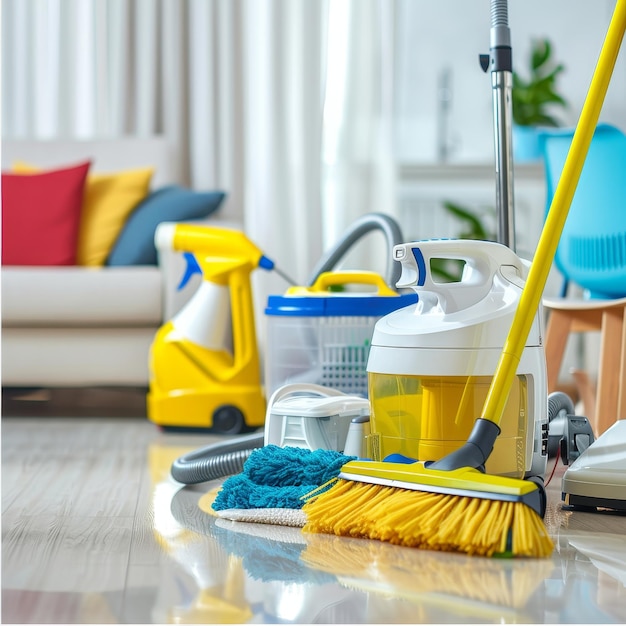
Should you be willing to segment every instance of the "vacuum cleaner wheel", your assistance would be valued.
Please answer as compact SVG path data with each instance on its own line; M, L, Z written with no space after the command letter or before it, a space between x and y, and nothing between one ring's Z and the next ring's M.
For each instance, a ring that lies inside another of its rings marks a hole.
M213 414L212 425L211 431L222 434L238 434L247 430L244 416L240 409L231 405L222 405L215 410Z

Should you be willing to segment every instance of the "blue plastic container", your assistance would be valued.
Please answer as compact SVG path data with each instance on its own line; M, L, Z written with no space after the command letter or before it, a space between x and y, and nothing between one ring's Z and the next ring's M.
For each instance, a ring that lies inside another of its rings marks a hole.
M354 395L367 396L367 361L375 324L382 317L395 310L415 303L418 297L414 292L401 295L389 288L378 274L371 272L329 272L320 275L313 286L292 288L284 295L270 295L265 312L267 321L267 344L265 350L265 387L267 398L282 385L294 383L313 383ZM374 286L377 291L328 291L336 285Z

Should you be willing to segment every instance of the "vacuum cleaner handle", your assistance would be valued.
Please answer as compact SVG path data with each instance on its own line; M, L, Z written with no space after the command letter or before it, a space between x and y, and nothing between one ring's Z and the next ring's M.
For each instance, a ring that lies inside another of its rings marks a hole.
M425 304L428 300L424 293L435 294L437 301L433 304L448 314L465 309L483 300L492 290L495 276L499 274L509 281L523 278L526 270L522 260L507 246L495 242L455 239L432 239L396 245L393 251L394 260L401 262L402 272L396 287L401 288L411 287L416 291ZM430 262L435 259L461 260L466 263L460 281L446 283L434 281Z

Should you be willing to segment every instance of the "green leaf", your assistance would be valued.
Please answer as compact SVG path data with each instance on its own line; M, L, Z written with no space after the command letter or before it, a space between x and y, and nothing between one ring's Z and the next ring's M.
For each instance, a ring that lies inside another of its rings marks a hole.
M458 236L463 239L495 240L495 235L489 232L479 217L469 209L449 201L444 201L443 205L446 210L459 219L463 223L461 232Z
M526 79L514 70L512 74L512 104L513 120L515 124L522 126L540 125L557 126L561 125L553 114L552 108L568 108L567 100L557 91L557 80L559 76L565 69L563 64L555 64L552 58L553 49L549 39L538 39L533 41L529 61L529 68L530 78Z
M536 70L543 66L549 59L552 51L550 42L546 39L534 41L531 51L531 69Z
M446 283L458 282L461 280L464 263L448 259L433 258L430 262L430 269L433 275L437 276L439 280L435 282Z
M486 230L479 219L473 214L470 211L450 202L444 202L444 207L451 213L463 221L467 223L467 230L461 234L461 238L485 239L488 238Z

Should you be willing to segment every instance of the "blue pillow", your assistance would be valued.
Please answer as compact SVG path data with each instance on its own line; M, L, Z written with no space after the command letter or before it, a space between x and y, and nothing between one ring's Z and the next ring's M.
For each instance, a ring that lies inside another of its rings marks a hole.
M157 265L157 252L154 243L155 232L159 223L169 221L176 222L201 219L206 217L218 209L226 195L223 191L198 192L176 185L171 185L154 191L134 209L113 246L106 263L108 266Z

